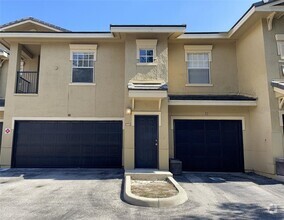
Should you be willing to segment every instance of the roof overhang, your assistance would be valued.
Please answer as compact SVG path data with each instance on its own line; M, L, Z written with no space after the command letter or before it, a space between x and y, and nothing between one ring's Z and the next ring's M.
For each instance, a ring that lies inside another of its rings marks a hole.
M184 33L186 29L186 25L110 25L110 28L111 32L128 33L173 33L177 32L180 33Z
M176 106L257 106L257 98L241 95L169 95L169 105Z
M255 101L225 101L217 100L219 101L213 100L170 100L168 103L169 105L174 106L257 106L257 102Z
M113 34L109 32L93 32L95 33L89 32L68 32L70 33L62 32L14 32L0 32L0 37L3 38L11 38L9 39L18 38L30 38L49 39L92 39L97 38L110 39L115 38Z
M128 92L129 98L142 99L160 99L167 98L167 91L165 90L129 90Z

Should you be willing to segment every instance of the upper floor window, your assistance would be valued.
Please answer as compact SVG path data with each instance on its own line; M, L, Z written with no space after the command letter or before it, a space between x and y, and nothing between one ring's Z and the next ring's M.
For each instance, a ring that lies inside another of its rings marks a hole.
M211 54L212 46L210 45L186 45L185 48L185 60L187 63L187 72L188 84L209 84L211 83L210 76L210 70Z
M90 83L94 82L94 53L90 52L73 52L72 69L72 82L77 83L77 82Z
M153 63L154 59L153 54L153 49L140 49L140 57L139 59L140 63Z
M145 39L141 40L136 40L137 50L136 54L137 58L139 64L154 64L155 62L156 56L156 52L157 40L153 39Z
M94 65L96 58L96 51L97 45L80 45L72 44L74 45L70 45L71 52L72 68L72 83L94 83L94 69Z

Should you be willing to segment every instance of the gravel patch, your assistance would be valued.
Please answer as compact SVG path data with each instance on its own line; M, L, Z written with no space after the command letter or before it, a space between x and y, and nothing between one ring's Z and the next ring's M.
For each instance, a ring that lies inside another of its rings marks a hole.
M178 192L174 185L165 180L156 180L152 181L140 180L132 180L131 183L131 192L136 195L139 196L149 198L165 198L173 196L177 194Z

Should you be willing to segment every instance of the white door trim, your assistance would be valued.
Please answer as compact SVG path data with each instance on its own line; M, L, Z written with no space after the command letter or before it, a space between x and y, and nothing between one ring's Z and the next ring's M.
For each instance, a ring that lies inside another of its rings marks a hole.
M161 125L161 112L132 112L132 115L131 126L135 126L135 115L158 115L158 123L160 127Z

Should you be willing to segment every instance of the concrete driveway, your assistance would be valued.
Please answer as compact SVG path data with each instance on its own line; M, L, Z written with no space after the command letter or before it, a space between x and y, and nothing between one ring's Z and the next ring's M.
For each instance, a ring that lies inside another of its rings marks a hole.
M184 218L199 219L273 219L284 219L284 214L283 210L284 204L284 187L281 183L253 174L218 174L196 173L186 173L183 175L175 178L188 193L189 200L182 205L171 208L154 208L136 207L126 203L121 200L121 193L123 170L66 169L11 169L9 170L0 172L0 220L13 219L180 219Z

